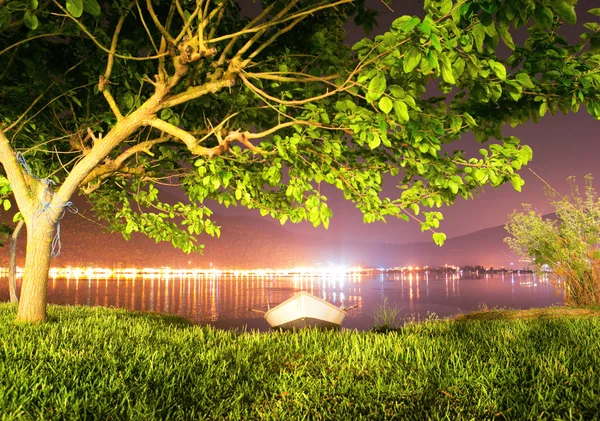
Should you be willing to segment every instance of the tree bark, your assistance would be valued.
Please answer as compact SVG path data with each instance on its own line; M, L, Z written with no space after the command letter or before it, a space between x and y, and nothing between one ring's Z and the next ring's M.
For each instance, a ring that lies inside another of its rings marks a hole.
M9 261L9 285L10 303L18 303L18 298L16 288L16 263L17 241L20 231L24 225L24 221L20 220L14 230L11 236L10 242Z
M55 224L48 220L44 212L33 217L27 227L27 239L26 260L21 289L21 296L19 303L16 320L20 322L44 322L46 319L46 311L48 276L51 256L53 235Z

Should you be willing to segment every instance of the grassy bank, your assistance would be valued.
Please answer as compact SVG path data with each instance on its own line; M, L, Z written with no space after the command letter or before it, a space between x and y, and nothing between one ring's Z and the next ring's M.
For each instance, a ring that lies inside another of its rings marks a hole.
M0 307L0 419L341 419L345 420L368 419L597 419L600 412L600 318L593 313L516 319L504 317L458 321L430 321L385 334L351 332L249 333L239 334L190 325L180 319L101 308L50 306L51 323L34 326L13 324L14 308L4 303Z

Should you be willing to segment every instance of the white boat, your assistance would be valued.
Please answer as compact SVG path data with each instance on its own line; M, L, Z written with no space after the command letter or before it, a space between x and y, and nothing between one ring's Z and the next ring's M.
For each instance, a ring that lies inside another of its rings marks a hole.
M339 328L347 315L346 308L340 308L305 291L300 291L287 300L267 311L264 315L266 320L272 328L287 329L298 329L306 327L331 328Z

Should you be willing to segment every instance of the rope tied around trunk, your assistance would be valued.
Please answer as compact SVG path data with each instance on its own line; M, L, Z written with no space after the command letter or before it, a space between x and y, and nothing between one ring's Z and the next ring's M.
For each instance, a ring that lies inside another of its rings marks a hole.
M56 181L46 178L41 178L34 175L25 158L22 153L18 152L16 155L18 161L26 174L45 185L44 190L43 203L39 203L34 214L34 219L45 213L48 223L53 224L51 215L49 211L53 209L57 210L59 213L56 223L56 232L53 239L51 257L58 257L61 253L60 227L60 223L66 212L65 209L69 210L70 213L74 214L78 213L78 210L71 201L64 202L58 205L52 206L51 202L54 196L54 193L51 186L56 186Z

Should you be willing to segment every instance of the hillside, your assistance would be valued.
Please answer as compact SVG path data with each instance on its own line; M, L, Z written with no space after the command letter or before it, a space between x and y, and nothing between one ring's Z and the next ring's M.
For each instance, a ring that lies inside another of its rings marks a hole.
M80 214L66 214L61 225L62 254L52 262L52 266L132 266L209 267L234 268L289 267L331 262L350 265L357 264L374 267L386 267L410 265L478 265L500 267L509 267L512 261L516 267L524 267L502 241L507 235L502 225L448 239L442 248L431 242L414 243L401 245L395 244L362 242L343 243L323 240L308 233L303 235L292 233L268 218L214 215L214 220L221 228L221 238L217 239L207 236L200 237L206 246L203 256L197 253L189 255L175 249L168 243L157 243L139 234L134 234L129 242L119 234L106 232L102 226L90 220L94 216L82 205ZM24 264L25 232L21 233L18 250L18 265ZM8 259L8 248L0 249L0 266L6 266Z

